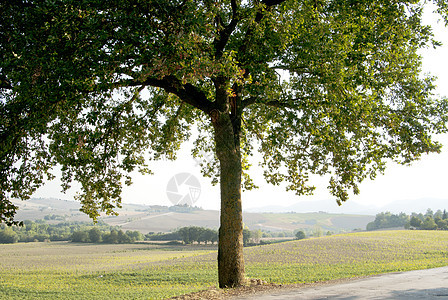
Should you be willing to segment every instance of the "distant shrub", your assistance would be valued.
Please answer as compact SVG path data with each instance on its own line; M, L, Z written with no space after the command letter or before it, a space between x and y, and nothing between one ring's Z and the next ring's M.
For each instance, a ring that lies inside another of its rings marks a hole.
M296 236L296 239L301 240L301 239L305 239L306 237L305 233L302 231L298 231L295 236Z
M70 239L73 242L79 242L83 243L91 241L89 239L89 237L88 232L84 231L77 231L73 233Z
M0 230L0 243L14 243L18 242L18 238L19 239L17 235L12 229L8 228L4 228Z

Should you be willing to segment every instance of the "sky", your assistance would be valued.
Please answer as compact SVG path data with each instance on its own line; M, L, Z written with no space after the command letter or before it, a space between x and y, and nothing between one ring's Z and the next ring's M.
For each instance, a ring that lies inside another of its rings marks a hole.
M353 196L348 200L365 205L381 206L399 200L410 200L427 198L448 199L447 169L448 165L448 134L435 137L445 146L440 154L423 155L421 160L415 162L410 166L402 166L394 164L389 164L384 175L378 175L374 181L366 180L360 186L361 195ZM176 187L177 180L183 178L182 173L187 173L191 178L196 180L192 184L194 195L190 193L189 201L193 201L194 205L207 209L213 209L218 210L220 206L219 188L211 186L209 179L202 177L198 163L194 160L187 146L182 148L175 162L167 161L152 162L150 167L156 174L143 176L137 173L133 177L134 184L123 189L123 202L150 205L172 205L179 197L173 197L173 183ZM273 205L289 206L304 201L310 201L334 199L327 191L328 179L317 177L312 181L316 188L314 196L297 196L292 192L285 192L284 187L275 187L266 183L260 175L263 171L254 164L252 172L255 182L260 188L258 190L242 192L243 209ZM448 96L448 28L444 27L442 21L437 21L438 16L427 12L424 21L433 26L436 39L445 45L436 49L426 49L422 51L424 71L438 77L436 94ZM76 185L65 194L60 193L60 182L56 179L37 190L32 197L57 198L71 200L76 193ZM178 196L184 196L189 193L188 188L180 186L177 192Z

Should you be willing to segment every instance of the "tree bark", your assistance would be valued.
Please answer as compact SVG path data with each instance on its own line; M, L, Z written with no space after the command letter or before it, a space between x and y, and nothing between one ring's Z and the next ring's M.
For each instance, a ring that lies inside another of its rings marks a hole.
M215 109L211 114L215 135L216 151L220 164L221 215L220 220L218 255L218 266L219 284L220 288L241 286L245 283L243 251L243 226L241 196L241 157L239 141L239 126L232 125L231 115L227 112L221 112Z

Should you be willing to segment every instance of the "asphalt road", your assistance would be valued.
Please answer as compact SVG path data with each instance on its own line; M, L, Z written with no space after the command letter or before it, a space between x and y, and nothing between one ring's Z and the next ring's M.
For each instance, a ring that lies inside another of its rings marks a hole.
M401 299L435 299L439 300L448 299L448 267L439 268L381 275L347 282L339 284L317 286L309 288L287 290L283 291L281 289L271 293L234 298L241 300L245 299L247 300L300 299Z

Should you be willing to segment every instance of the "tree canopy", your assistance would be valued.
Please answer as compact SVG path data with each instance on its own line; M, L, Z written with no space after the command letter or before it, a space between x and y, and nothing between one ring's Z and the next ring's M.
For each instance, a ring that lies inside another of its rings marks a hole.
M95 219L101 211L110 213L120 205L121 183L131 184L131 171L150 172L148 161L165 157L174 159L181 144L190 138L193 130L197 136L192 154L196 157L212 151L214 159L203 163L203 173L221 184L222 209L220 239L242 247L242 224L240 212L241 188L253 188L254 184L248 175L249 159L255 150L261 153L264 176L272 185L287 181L287 188L300 195L312 193L314 186L308 180L311 174L330 175L329 189L339 202L347 200L350 192L359 193L358 184L366 178L374 178L390 160L405 164L420 158L422 153L439 152L441 147L431 136L446 131L447 102L433 95L433 78L422 74L419 48L436 46L430 27L422 24L423 3L414 0L374 1L339 0L225 0L221 1L163 0L53 0L17 0L0 3L0 220L13 224L16 207L8 200L12 197L27 199L51 174L51 167L62 165L63 190L68 189L74 180L81 184L80 200L86 213ZM446 17L447 5L444 0L433 0L439 13ZM242 265L242 260L229 265Z

